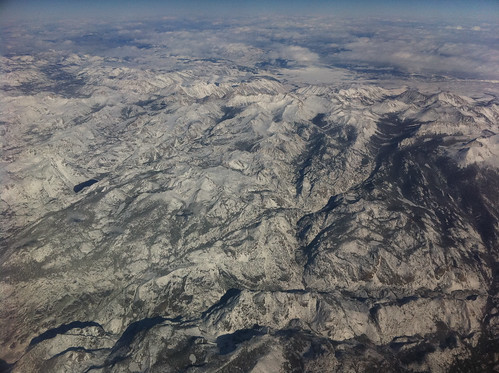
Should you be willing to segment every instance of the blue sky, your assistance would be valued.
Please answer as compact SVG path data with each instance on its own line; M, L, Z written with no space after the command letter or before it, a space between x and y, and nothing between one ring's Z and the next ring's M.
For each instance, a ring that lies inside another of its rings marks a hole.
M117 16L154 15L165 16L188 15L228 16L279 14L315 15L380 16L384 15L395 16L422 17L432 16L443 18L462 17L499 19L499 0L454 1L444 0L415 0L411 1L379 0L329 0L255 0L251 1L241 0L141 0L77 0L0 0L0 12L2 18L23 18L55 16L85 17L100 16Z

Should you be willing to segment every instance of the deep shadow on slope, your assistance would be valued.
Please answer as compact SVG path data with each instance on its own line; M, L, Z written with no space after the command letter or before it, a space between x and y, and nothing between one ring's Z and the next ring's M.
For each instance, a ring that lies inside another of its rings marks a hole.
M445 148L454 144L459 140L437 135L419 138L401 145L402 140L413 137L421 123L400 120L393 114L379 121L376 134L372 137L368 149L375 161L375 167L367 179L344 194L332 196L321 211L303 217L298 224L298 239L303 242L302 251L296 256L299 262L304 263L305 273L315 265L319 254L328 248L328 242L334 247L344 234L352 234L351 227L356 225L356 213L347 205L366 202L391 211L399 212L409 219L406 232L416 241L421 237L426 237L430 244L447 251L459 246L462 261L483 274L483 278L488 279L488 300L482 322L480 342L476 347L469 346L470 358L457 359L450 371L464 372L480 360L480 371L494 371L493 357L490 346L498 346L498 338L490 333L493 308L497 307L497 296L499 267L494 258L498 248L498 196L499 174L493 170L472 165L462 168L445 154ZM396 357L403 366L418 361L434 350L434 341L419 341L413 355ZM480 236L485 250L480 252L464 246L463 239L455 233L469 226ZM390 230L382 231L385 248L396 242ZM329 222L316 235L308 237L312 227L325 221ZM429 231L437 232L437 241L430 241ZM402 255L407 259L413 253L411 249ZM456 335L449 331L449 341ZM492 278L487 274L492 269ZM449 349L456 344L449 343Z

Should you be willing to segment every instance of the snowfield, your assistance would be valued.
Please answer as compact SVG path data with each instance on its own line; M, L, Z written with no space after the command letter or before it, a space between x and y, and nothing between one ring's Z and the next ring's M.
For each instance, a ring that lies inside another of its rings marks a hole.
M76 53L60 57L44 55L1 57L0 93L2 150L1 179L2 233L0 259L0 358L16 372L104 372L325 371L338 372L365 371L369 367L383 371L443 371L476 363L473 358L480 355L482 365L491 364L498 336L497 281L499 201L499 100L489 94L478 97L435 88L344 83L349 74L333 70L322 80L323 68L285 68L280 74L273 70L245 69L231 62L169 57L168 64L185 68L144 68L122 60ZM231 53L246 53L234 43Z

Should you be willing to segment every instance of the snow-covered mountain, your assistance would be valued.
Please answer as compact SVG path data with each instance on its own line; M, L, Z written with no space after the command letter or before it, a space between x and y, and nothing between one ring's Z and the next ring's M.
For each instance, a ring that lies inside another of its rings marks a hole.
M2 57L2 225L3 234L0 264L0 356L14 372L70 372L353 371L444 371L482 364L491 369L497 358L498 319L497 314L499 102L495 96L471 98L449 92L359 85L308 84L289 81L276 74L247 70L229 63L189 60L189 69L174 71L115 65L114 60L73 54L58 62L27 57Z

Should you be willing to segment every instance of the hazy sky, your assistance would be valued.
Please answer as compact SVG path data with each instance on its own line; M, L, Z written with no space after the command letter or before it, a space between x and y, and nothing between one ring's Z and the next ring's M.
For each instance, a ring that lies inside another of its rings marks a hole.
M452 1L444 0L414 0L410 1L390 0L285 0L165 0L57 0L0 0L0 16L2 20L18 18L32 18L61 17L124 16L129 17L145 15L166 16L186 15L229 16L288 14L307 15L320 14L324 15L357 16L381 15L398 16L420 17L432 16L442 18L465 17L488 19L499 19L499 0Z

